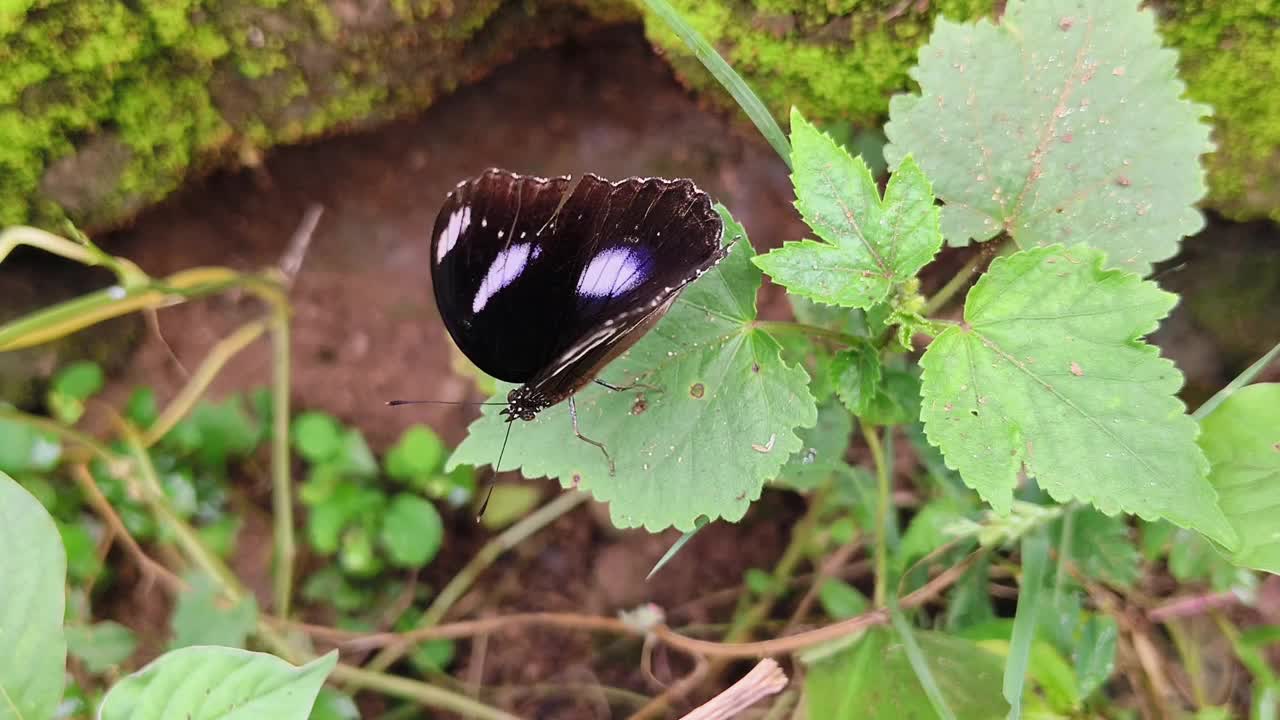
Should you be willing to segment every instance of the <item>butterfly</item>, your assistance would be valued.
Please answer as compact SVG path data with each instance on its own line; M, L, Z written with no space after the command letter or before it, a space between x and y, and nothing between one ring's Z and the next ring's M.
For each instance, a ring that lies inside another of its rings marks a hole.
M538 413L567 399L575 436L601 449L612 473L615 467L605 445L581 434L573 394L593 381L613 390L627 390L596 378L608 363L631 347L663 316L683 288L721 261L730 248L722 245L723 223L708 197L690 179L632 178L613 182L589 173L572 182L570 177L541 178L491 168L475 178L461 182L445 199L431 235L430 266L435 298L441 318L457 347L478 369L499 380L520 384L509 392L501 413L507 422L534 420Z

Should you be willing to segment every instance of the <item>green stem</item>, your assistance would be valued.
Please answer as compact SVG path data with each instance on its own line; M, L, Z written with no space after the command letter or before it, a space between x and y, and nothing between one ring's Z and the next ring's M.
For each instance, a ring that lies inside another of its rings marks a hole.
M416 702L422 705L455 713L462 717L480 720L520 720L516 716L451 691L399 677L340 664L335 667L330 676L333 680L377 691L389 695Z
M702 36L686 22L680 14L665 0L643 0L644 4L670 27L714 77L720 82L744 111L787 166L791 168L791 150L788 139L766 106L747 84Z
M891 500L890 476L886 459L876 429L864 423L859 423L863 436L872 456L877 482L877 498L874 561L875 573L873 603L875 608L884 607L887 597L888 573L888 537L887 526Z
M87 243L79 243L33 227L17 226L0 231L0 263L2 263L12 251L21 245L31 246L85 265L105 267L115 273L121 284L127 287L147 282L149 278L132 262L122 258L112 256Z
M847 346L852 346L866 340L851 334L803 323L787 321L754 321L751 326L773 334L798 334L832 340Z
M1244 371L1197 409L1191 416L1197 420L1201 420L1206 417L1230 396L1253 380L1260 373L1280 354L1280 343L1277 343L1274 347L1252 364Z
M1069 578L1070 566L1073 560L1072 555L1073 531L1075 520L1075 508L1069 505L1063 508L1063 517L1062 532L1058 550L1058 564L1052 601L1052 608L1062 608L1061 601L1067 579Z
M259 320L244 325L212 347L189 381L142 435L143 447L151 447L170 431L183 417L187 416L218 374L230 359L256 340L267 328L266 321Z
M1002 241L994 241L1001 243L993 256L985 248L979 249L949 281L932 296L928 299L921 310L921 315L927 317L939 311L960 291L966 288L972 280L979 267L990 259L1009 254L1017 249L1016 244L1007 239Z
M282 617L289 617L296 550L295 545L289 441L290 336L287 306L278 305L272 309L271 330L273 354L272 417L272 441L271 466L275 553L273 584L276 613Z
M767 619L779 597L781 590L787 587L799 564L812 544L817 525L826 504L829 484L824 486L812 495L806 512L792 529L790 541L773 569L770 587L756 602L735 615L722 642L731 643L745 641L758 625Z
M488 542L473 558L441 591L419 619L415 628L431 627L439 623L453 605L472 585L482 572L503 554L587 500L589 496L578 492L566 492L524 518ZM412 647L411 643L401 642L386 646L368 663L367 669L377 672L386 670ZM353 684L352 691L358 690L362 687L358 681Z

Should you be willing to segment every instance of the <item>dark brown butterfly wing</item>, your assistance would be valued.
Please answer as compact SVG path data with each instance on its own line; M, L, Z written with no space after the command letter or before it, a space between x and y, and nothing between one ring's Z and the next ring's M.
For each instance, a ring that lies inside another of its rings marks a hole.
M438 216L432 236L431 265L434 290L440 314L455 343L477 367L498 379L541 387L554 403L591 379L602 365L640 336L683 287L718 262L726 252L720 245L724 227L709 198L690 181L632 178L615 183L587 174L573 188L568 177L542 179L491 169L450 193Z

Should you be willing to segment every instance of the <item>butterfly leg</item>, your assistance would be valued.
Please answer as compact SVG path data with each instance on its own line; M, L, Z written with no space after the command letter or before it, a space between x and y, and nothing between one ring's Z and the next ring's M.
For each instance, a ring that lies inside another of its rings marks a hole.
M623 386L618 386L596 378L593 382L612 391L619 392L626 391L638 388L657 392L661 392L661 388L638 382L632 382L631 384Z
M602 443L591 439L585 436L580 432L574 397L571 395L568 399L568 404L574 433L577 438L600 449L604 456L608 464L610 477L615 474L615 468L614 463L607 450L606 446Z

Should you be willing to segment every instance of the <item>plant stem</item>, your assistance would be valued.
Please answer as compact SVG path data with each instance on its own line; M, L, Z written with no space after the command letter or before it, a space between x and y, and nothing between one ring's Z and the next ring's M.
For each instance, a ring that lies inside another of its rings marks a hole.
M807 324L789 321L753 321L752 327L774 334L799 334L836 341L844 346L852 346L862 342L867 342L863 338L847 333Z
M272 500L274 524L275 560L273 572L274 601L277 614L287 618L290 608L296 550L295 546L289 442L290 337L287 305L278 305L273 308L270 326L273 352L272 417L272 449L271 456Z
M85 265L106 267L116 274L122 285L128 286L147 281L147 276L131 261L109 255L90 244L76 242L33 227L17 226L0 231L0 262L4 261L10 253L20 245L31 246Z
M927 300L920 312L923 316L927 317L939 311L961 290L967 287L980 266L990 260L1010 253L1018 249L1015 243L1007 238L1003 240L997 240L998 246L994 253L986 249L990 245L983 245L948 282Z
M1229 383L1198 408L1191 416L1197 420L1201 420L1206 417L1230 396L1250 382L1280 355L1280 343L1277 343L1274 347L1252 364Z
M214 345L206 355L204 360L193 374L188 382L160 414L155 421L141 436L142 447L151 447L165 435L183 418L189 413L217 375L233 357L257 339L267 328L266 321L259 320L244 325Z
M369 689L416 702L422 705L456 713L463 717L481 720L519 720L518 717L460 694L423 683L339 663L329 676L334 680Z
M725 88L744 111L787 166L791 167L791 149L787 138L768 109L750 87L697 31L690 26L666 0L643 0L644 4L655 14L659 16L688 47L694 55Z
M1074 506L1068 504L1063 511L1063 522L1061 536L1058 549L1058 566L1056 575L1052 600L1052 607L1056 609L1062 607L1061 602L1062 596L1069 573L1069 569L1073 561L1072 555L1073 531L1075 520Z
M566 492L524 518L488 542L460 572L456 574L437 596L416 623L416 628L427 628L438 624L452 606L471 586L482 572L486 569L504 553L511 549L587 500L588 495L578 492ZM383 648L368 664L367 669L377 672L387 669L412 647L412 643L403 641ZM352 692L362 688L357 680L352 687Z
M875 572L873 605L878 608L885 606L888 580L888 537L887 526L891 500L890 478L886 459L876 429L864 423L859 423L865 441L871 453L876 472L877 486L877 500L874 555L875 561Z

